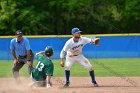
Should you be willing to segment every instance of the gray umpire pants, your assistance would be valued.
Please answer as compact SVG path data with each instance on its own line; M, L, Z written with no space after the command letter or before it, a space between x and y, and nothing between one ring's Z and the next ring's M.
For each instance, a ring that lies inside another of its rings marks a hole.
M15 65L14 63L12 70L14 78L17 79L19 76L19 70L24 66L22 65L26 64L27 60L27 56L18 56L18 61ZM28 67L28 72L30 75L33 68L33 66L29 66ZM33 65L34 55L32 51L31 53L31 61L32 65Z

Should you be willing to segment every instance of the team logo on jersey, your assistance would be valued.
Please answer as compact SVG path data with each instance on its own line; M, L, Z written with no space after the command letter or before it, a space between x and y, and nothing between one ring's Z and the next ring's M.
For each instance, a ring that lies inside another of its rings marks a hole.
M75 46L71 49L74 50L80 47L83 47L83 44L79 44L81 45Z

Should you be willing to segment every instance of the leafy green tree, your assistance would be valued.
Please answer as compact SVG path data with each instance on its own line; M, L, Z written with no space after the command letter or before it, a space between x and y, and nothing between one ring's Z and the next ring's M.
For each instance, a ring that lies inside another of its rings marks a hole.
M81 33L86 34L96 34L117 33L139 33L140 31L140 7L139 5L140 1L138 0L85 0L1 0L0 3L0 35L14 35L15 31L19 29L20 29L25 33L23 34L32 35L42 35L57 34L55 35L62 34L71 34L71 29L74 27L79 27L83 32Z
M125 5L125 10L123 12L123 17L122 22L124 23L123 28L124 29L126 29L125 33L128 33L126 32L131 33L140 33L140 4L139 6L140 2L139 0L126 0Z

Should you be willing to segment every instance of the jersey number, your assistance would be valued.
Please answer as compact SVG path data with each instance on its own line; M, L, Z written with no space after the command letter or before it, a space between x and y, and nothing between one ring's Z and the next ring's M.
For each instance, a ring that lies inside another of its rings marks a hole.
M39 69L37 70L42 71L43 67L44 69L44 64L39 61L36 67L36 69Z

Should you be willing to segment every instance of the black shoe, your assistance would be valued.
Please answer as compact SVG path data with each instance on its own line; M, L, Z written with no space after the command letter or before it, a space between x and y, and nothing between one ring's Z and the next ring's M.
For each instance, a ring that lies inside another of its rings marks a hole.
M99 87L99 86L95 80L94 82L92 82L94 86L95 87Z
M97 84L94 84L93 83L94 87L98 87L100 86L96 83Z
M66 87L64 88L69 87L70 83L71 82L66 82L67 83L63 86Z

